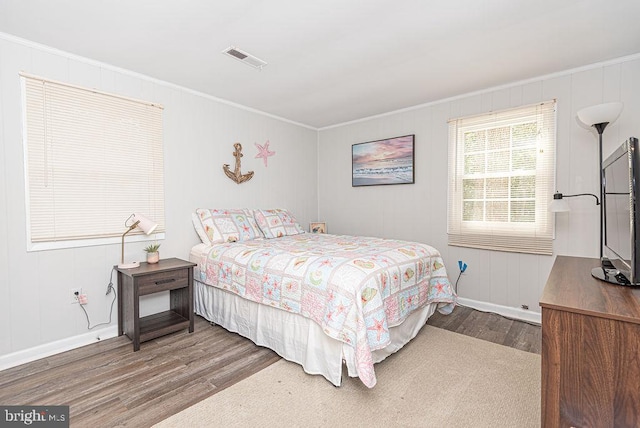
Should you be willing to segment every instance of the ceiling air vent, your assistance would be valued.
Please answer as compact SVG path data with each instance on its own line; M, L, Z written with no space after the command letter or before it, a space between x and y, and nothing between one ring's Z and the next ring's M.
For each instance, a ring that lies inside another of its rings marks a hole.
M236 48L232 46L222 51L222 53L230 56L250 66L260 70L267 65L267 63L252 55L248 53Z

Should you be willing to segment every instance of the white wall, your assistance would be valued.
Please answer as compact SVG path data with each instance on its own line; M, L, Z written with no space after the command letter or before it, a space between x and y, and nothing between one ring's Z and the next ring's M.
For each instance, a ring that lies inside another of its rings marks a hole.
M304 226L315 220L327 221L329 232L409 239L428 243L441 250L452 279L458 275L456 260L463 259L470 265L458 288L462 297L512 307L528 306L538 312L538 299L555 257L514 254L447 246L446 228L447 178L447 119L558 98L557 189L565 193L598 192L597 135L578 126L575 117L577 109L605 101L622 100L626 106L620 118L605 131L605 155L629 135L640 136L640 55L464 96L320 131L311 129L234 106L182 88L6 36L0 35L0 365L20 353L46 352L48 345L93 340L95 334L88 335L83 311L69 303L69 288L82 287L89 297L88 309L93 322L106 321L111 297L104 294L112 266L118 262L120 246L114 245L26 253L25 197L19 71L164 104L165 184L167 234L161 249L162 256L187 258L190 247L198 241L189 217L196 207L288 207ZM412 133L416 134L416 184L409 185L351 188L351 144ZM597 257L598 209L589 198L569 200L572 212L556 216L555 254ZM233 164L232 143L241 142L244 148L243 171L255 170L253 180L238 186L221 173L222 163ZM255 142L262 144L268 139L277 154L269 159L268 169L255 156ZM144 301L143 313L150 313L168 306L166 295ZM142 243L127 245L127 259L143 259Z
M578 126L575 112L584 107L610 101L622 101L625 105L622 116L604 131L604 157L629 136L640 136L640 55L616 60L476 93L369 119L320 130L319 185L320 220L326 221L329 233L364 235L415 240L433 245L442 252L451 280L458 276L457 260L464 260L470 266L459 282L459 295L465 298L513 308L526 305L533 311L539 312L538 301L555 256L539 256L462 248L447 245L447 171L448 119L534 103L556 98L558 102L557 125L557 189L565 194L582 193L599 193L597 134ZM351 188L351 144L408 134L416 134L415 184ZM572 210L569 214L556 214L555 254L598 257L599 210L592 198L575 198L568 200Z
M26 235L23 146L21 135L21 99L19 71L158 103L164 105L164 128L166 239L161 242L161 256L188 259L190 248L199 241L192 227L190 215L197 207L285 207L290 209L304 226L317 218L317 131L241 108L165 83L6 36L0 35L0 363L32 348L46 351L48 343L72 343L87 333L86 319L78 306L70 304L70 288L82 287L90 302L86 307L94 323L106 321L112 296L104 296L112 266L119 262L120 245L113 245L35 252L26 252ZM243 144L242 170L256 172L251 181L238 185L227 178L222 171L222 163L234 164L233 145L236 141ZM144 314L168 307L167 294L146 299L141 309ZM262 159L256 159L256 143L264 144L267 139L276 153L264 168ZM126 246L127 260L144 259L143 243L131 243ZM114 331L118 312L114 310L110 333Z

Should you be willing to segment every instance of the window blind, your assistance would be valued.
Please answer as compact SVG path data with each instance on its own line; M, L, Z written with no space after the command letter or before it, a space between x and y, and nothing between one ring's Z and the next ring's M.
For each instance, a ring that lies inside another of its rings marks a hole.
M126 229L124 222L134 212L141 213L158 223L157 234L165 231L164 211L162 117L162 106L57 82L21 73L24 103L24 125L28 227L28 244L88 240L121 236ZM138 228L131 234L142 234Z
M450 245L505 251L551 255L554 230L553 214L547 210L555 188L556 104L554 100L539 104L474 116L449 120L448 240Z

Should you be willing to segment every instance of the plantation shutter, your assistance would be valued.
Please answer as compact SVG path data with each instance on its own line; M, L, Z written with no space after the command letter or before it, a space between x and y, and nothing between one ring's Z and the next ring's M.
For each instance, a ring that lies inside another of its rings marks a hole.
M126 229L124 222L134 211L143 214L158 224L157 234L165 230L163 173L162 106L52 81L22 73L25 121L24 125L26 181L29 244L46 242L83 241L101 238L119 237ZM132 234L143 233L138 228Z
M450 245L496 250L551 255L554 229L553 214L547 209L554 192L555 172L556 119L555 101L469 117L449 120L448 239Z

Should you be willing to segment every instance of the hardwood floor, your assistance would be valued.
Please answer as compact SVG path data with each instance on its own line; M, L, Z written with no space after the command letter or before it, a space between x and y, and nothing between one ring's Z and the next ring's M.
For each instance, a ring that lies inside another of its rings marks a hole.
M255 345L250 341L216 326L212 326L201 317L196 317L194 333L180 332L143 343L139 352L133 352L131 342L125 335L49 357L0 372L0 405L69 405L71 427L148 427L226 388L277 361L280 357L272 351ZM540 353L541 332L539 327L458 306L450 316L436 314L428 321L430 325L531 352Z
M442 315L436 312L426 324L480 339L537 354L541 354L541 339L542 335L540 326L506 318L493 313L486 313L462 306L457 306L451 315Z
M133 352L132 343L126 336L110 339L0 372L0 403L4 405L69 405L71 427L145 427L150 426L243 379L280 359L278 355L218 326L212 326L201 317L196 317L194 333L180 332L143 343L138 352Z

